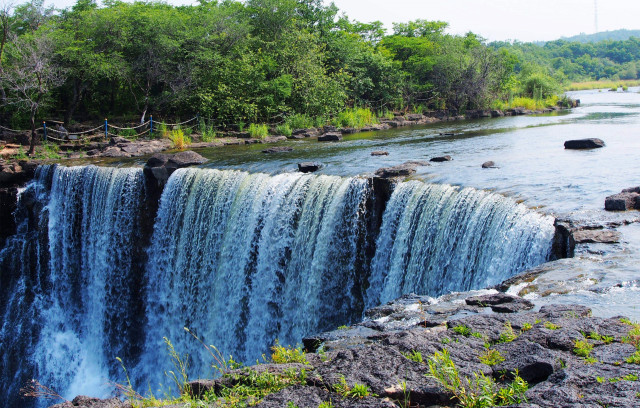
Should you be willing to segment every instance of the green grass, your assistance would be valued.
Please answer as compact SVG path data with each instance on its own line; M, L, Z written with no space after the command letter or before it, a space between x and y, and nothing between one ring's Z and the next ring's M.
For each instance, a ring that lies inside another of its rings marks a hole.
M518 337L514 331L510 322L508 320L504 325L504 329L500 334L499 339L498 337L497 343L505 343L510 342L514 340Z
M542 110L551 107L556 106L559 99L559 97L555 95L544 99L537 99L526 97L515 97L508 101L497 100L493 103L491 107L498 110L505 110L517 108L523 108L529 110Z
M620 87L629 87L640 86L640 80L622 80L614 81L606 80L604 81L596 81L576 82L572 83L568 86L566 90L571 91L585 90L598 89L612 89L616 90Z
M493 366L498 364L504 361L505 359L498 350L491 349L487 349L484 353L482 353L479 357L480 362L489 366Z
M286 123L281 125L276 126L276 134L279 135L283 135L287 137L291 137L292 133L292 131L291 127L287 124Z
M286 118L285 125L289 126L293 130L297 129L310 128L315 126L314 119L307 115L301 114L295 114Z
M551 322L547 321L545 321L543 326L548 329L551 330L557 330L561 327Z
M308 364L306 357L306 353L303 351L301 346L294 348L281 346L276 340L276 344L272 348L271 362L278 364L297 363Z
M355 382L353 386L349 386L344 376L340 376L339 382L333 386L333 387L336 392L344 397L351 398L363 398L367 396L377 396L370 391L369 387L364 384L356 383Z
M472 334L472 330L468 327L464 325L460 325L453 327L453 331L457 334L467 337L468 337Z
M263 124L252 124L254 123L250 124L248 130L250 137L259 139L263 139L267 137L268 135L268 129L267 125Z
M172 148L182 150L191 144L191 139L189 136L185 135L183 130L178 128L171 131L168 137L172 144Z
M419 351L413 350L411 352L403 353L401 354L405 357L410 360L418 363L422 363L424 362L422 354Z
M434 379L446 390L452 393L459 406L465 408L479 408L517 404L526 401L524 395L528 388L528 384L516 372L513 381L503 386L498 385L492 377L487 377L483 373L473 372L473 378L461 377L455 364L452 360L447 349L437 352L429 359L429 372L428 376Z
M354 108L352 109L347 109L339 113L331 122L334 126L346 128L354 128L359 129L372 124L377 124L378 120L375 114L369 108Z
M589 343L588 340L575 340L574 345L573 353L579 357L588 358L593 348L593 344Z

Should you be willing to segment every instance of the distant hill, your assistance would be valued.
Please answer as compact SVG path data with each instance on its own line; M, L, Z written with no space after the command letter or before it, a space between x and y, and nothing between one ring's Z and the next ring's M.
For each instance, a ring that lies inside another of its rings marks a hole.
M601 32L593 34L588 34L582 33L578 35L570 37L562 37L561 39L571 42L592 43L601 41L606 40L626 40L633 36L640 38L640 30L633 30L622 29L618 30Z

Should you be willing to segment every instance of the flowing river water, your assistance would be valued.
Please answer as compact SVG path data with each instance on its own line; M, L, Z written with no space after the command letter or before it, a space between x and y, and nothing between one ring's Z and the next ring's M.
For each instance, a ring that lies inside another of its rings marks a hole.
M207 353L182 327L188 327L205 341L243 361L253 362L278 339L284 344L296 344L304 335L360 320L363 310L410 292L431 295L486 287L549 260L554 216L599 223L634 220L637 212L610 214L603 210L604 197L637 184L640 119L640 95L636 88L627 93L582 92L571 95L582 100L581 107L560 113L455 122L348 136L340 143L320 143L314 140L288 141L294 152L271 155L260 153L264 145L204 149L199 152L211 160L201 168L177 170L170 178L160 200L157 217L147 227L141 160L110 161L111 166L41 167L34 182L25 191L17 216L19 231L0 253L2 281L0 346L6 351L0 360L0 396L7 406L22 406L15 395L26 378L37 378L69 397L78 394L108 395L107 379L123 380L117 357L121 357L137 386L156 390L170 366L162 337L169 338L180 352L190 352L193 377L211 375ZM619 314L640 318L637 306L640 251L640 227L633 223L621 228L621 244L589 246L527 296L537 303L582 302L604 317ZM416 175L396 187L377 223L369 219L376 196L368 177L378 168L445 155L454 160L420 167ZM563 150L564 140L597 136L606 141L606 148L586 151ZM319 161L325 166L315 175L302 175L295 170L299 161ZM372 150L387 150L389 156L371 157ZM481 169L482 162L493 160L497 168Z

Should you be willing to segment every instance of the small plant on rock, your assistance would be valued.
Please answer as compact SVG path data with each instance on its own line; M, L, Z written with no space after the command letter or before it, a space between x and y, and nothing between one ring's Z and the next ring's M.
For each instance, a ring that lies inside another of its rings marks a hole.
M482 353L479 357L480 362L489 366L493 366L498 364L504 361L505 359L498 350L489 349Z
M471 335L472 334L472 330L468 327L464 325L460 325L453 327L453 331L458 334L467 337Z
M413 350L411 352L403 353L402 352L403 356L412 361L419 363L424 363L422 355L419 351Z
M576 340L574 344L574 348L573 351L577 356L585 358L588 358L593 348L593 345L586 340Z
M272 354L271 358L272 362L277 364L296 363L308 364L306 357L306 353L303 351L301 346L294 348L281 346L277 340L275 344L272 348Z

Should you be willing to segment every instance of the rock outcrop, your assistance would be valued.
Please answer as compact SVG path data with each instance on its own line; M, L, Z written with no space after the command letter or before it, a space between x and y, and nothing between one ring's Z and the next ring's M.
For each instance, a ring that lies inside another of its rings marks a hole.
M318 170L322 167L322 163L312 162L300 162L302 163L298 163L298 170L303 173L307 173L314 172Z
M589 138L583 139L571 140L565 141L564 145L565 149L587 149L600 148L605 146L605 142L600 139L596 138Z
M402 164L396 166L378 169L375 173L375 177L385 178L404 177L412 175L416 172L417 167L424 166L429 166L429 162L417 161L409 161Z
M447 155L443 156L440 156L431 158L430 161L433 162L444 162L453 160L451 156Z
M605 210L610 211L623 211L635 209L640 211L640 187L634 187L625 189L620 193L616 194L606 197L605 202Z

